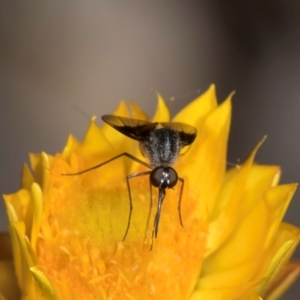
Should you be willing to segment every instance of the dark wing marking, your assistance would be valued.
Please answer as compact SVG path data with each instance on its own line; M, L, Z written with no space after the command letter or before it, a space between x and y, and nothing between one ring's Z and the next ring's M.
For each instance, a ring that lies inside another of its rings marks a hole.
M159 123L164 127L166 127L171 128L177 131L178 133L179 134L181 147L184 147L189 145L193 143L197 135L197 129L189 125L182 123L171 122L169 123Z
M148 121L132 119L113 115L104 115L103 117L102 115L102 120L108 124L121 133L128 137L138 141L142 141L147 139L149 138L149 134L152 130L156 128L157 124L158 123L152 123Z

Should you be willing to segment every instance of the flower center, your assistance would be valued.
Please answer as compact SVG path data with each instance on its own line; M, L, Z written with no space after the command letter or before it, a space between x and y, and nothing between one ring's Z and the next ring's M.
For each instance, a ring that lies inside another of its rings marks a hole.
M129 211L129 200L126 182L112 180L109 184L99 184L97 171L78 176L61 176L62 170L54 165L47 196L44 200L45 204L40 236L38 244L38 263L46 267L44 271L62 299L181 299L187 297L193 288L195 279L200 271L205 242L204 227L200 220L189 218L197 204L197 198L184 197L182 211L184 227L180 226L177 207L179 192L179 188L167 190L166 198L163 205L158 237L153 243L153 248L150 252L151 237L153 221L157 203L157 189L153 187L153 203L151 212L150 207L149 177L137 178L130 183L133 209L128 234L124 242L122 241L128 223ZM167 285L163 278L168 278ZM67 286L72 286L72 290L68 289ZM188 191L183 194L188 196Z

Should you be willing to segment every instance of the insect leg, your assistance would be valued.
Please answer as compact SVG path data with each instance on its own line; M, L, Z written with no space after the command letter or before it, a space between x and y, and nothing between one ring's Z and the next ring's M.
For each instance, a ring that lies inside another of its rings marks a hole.
M146 224L145 232L145 236L146 236L147 230L149 226L150 216L151 216L152 204L153 199L152 198L152 186L151 181L149 176L149 186L150 196L149 207L149 211Z
M123 156L127 157L134 161L139 163L149 168L151 168L151 166L145 162L126 152L124 152L108 160L97 165L79 172L73 173L64 173L60 175L66 176L70 176L79 175L87 172L98 168L106 164Z
M130 226L131 219L133 207L132 202L131 191L130 184L129 180L136 177L148 175L152 172L151 171L148 171L144 172L140 172L127 175L126 178L128 192L129 200L129 213L127 225L125 233L123 238L122 241L124 241L128 233Z
M183 228L183 225L181 213L181 203L182 197L184 186L184 179L180 177L177 179L182 183L181 186L179 198L178 205L178 210L180 223Z

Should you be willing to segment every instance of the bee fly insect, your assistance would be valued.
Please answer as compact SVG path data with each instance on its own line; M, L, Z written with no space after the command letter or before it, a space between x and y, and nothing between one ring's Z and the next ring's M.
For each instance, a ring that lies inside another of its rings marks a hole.
M141 172L127 175L126 178L129 200L129 213L127 225L123 239L124 241L128 233L130 226L132 211L133 210L130 183L130 179L141 176L149 175L150 187L150 206L149 217L152 206L152 187L158 188L158 202L152 230L152 237L150 249L152 251L153 243L153 239L157 238L162 204L165 198L166 190L172 188L180 181L181 185L178 206L179 219L181 226L183 226L181 214L181 201L184 185L184 179L180 177L172 166L176 161L180 153L181 149L192 144L196 138L197 132L196 128L186 124L174 122L167 123L165 122L152 122L111 115L103 115L102 120L118 131L126 136L139 142L141 153L149 160L149 164L126 152L120 154L104 162L85 170L75 173L61 175L79 175L98 168L106 164L123 156L127 157L134 161L139 163L150 169L149 171Z

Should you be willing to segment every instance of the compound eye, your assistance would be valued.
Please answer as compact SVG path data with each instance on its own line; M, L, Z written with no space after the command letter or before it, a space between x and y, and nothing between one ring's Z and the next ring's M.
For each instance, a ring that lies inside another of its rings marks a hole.
M177 184L178 178L177 172L172 168L168 168L169 170L169 176L168 174L169 180L169 184L168 188L172 188Z
M167 188L171 188L175 186L178 180L178 176L176 172L173 168L169 167L163 167L161 166L156 168L151 172L150 177L151 184L155 187L160 188L166 189Z

